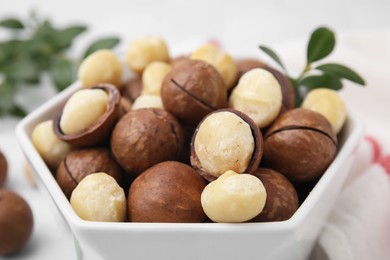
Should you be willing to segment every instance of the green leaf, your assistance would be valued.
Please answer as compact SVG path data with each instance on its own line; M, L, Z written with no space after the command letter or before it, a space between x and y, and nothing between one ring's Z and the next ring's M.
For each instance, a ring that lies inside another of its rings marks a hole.
M8 81L2 81L4 82L0 83L0 112L4 113L5 114L9 111L10 111L13 106L13 98L15 90L15 86Z
M351 69L343 65L339 64L332 63L328 63L328 64L319 65L314 69L320 70L328 74L330 74L337 77L346 79L361 85L365 85L365 82L363 78L354 71Z
M61 58L54 59L53 63L50 69L49 74L53 82L58 90L60 91L64 89L70 85L74 80L75 82L75 64L70 60L66 58L61 57Z
M309 64L313 62L317 61L327 56L331 53L334 48L335 44L335 36L333 32L329 29L324 27L320 27L313 32L310 38L307 49L307 63Z
M120 41L119 39L115 37L110 37L112 38L106 38L100 39L91 44L86 50L83 55L83 59L90 55L92 53L98 50L103 49L111 49L115 47Z
M74 39L82 33L86 31L88 27L82 26L72 26L66 28L62 30L57 31L54 36L54 44L60 49L65 49L70 47Z
M10 78L16 81L23 82L36 82L40 76L40 72L35 64L33 60L32 60L28 57L23 56L18 59L10 63L9 65L4 72Z
M335 90L340 90L342 87L342 83L339 78L333 76L328 74L324 74L322 75L316 75L308 76L302 79L302 80L297 84L306 86L310 89L321 88L327 88Z
M278 55L272 50L268 47L261 45L258 47L269 56L276 62L285 70L286 70L285 67L282 62Z
M9 113L14 116L19 117L23 117L27 115L26 111L22 107L17 104L16 104L10 109Z
M24 29L24 26L22 22L17 19L13 18L7 18L9 19L4 19L0 21L0 26L5 28L12 29L21 30L19 29Z

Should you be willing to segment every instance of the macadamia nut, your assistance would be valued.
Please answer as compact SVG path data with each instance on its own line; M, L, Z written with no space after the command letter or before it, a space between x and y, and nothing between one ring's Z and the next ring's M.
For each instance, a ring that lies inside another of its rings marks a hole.
M256 68L245 73L240 79L238 84L234 89L229 100L229 106L246 114L257 124L259 128L263 128L271 124L276 117L277 117L282 106L282 97L281 86L274 76L269 72L260 68Z
M70 200L72 207L78 216L83 219L89 221L116 222L126 221L126 199L124 191L117 183L114 178L104 173L101 172L88 175L82 180L80 182L74 190Z
M348 113L347 109L343 101L336 91L334 90L323 88L319 88L310 91L306 96L302 104L302 108L310 109L319 113L323 115L331 123L333 130L336 134L340 131L346 120Z
M242 222L247 221L258 215L264 207L266 199L266 191L261 181L255 176L248 174L240 174L229 170L222 175L216 180L208 184L201 194L201 202L203 209L208 217L215 222Z
M228 170L233 170L236 172L241 173L245 171L248 166L254 151L255 141L249 124L237 115L231 112L225 111L211 114L200 124L194 140L194 149L202 168L208 173L214 177L218 177Z
M144 108L159 108L163 109L164 108L163 105L162 100L160 96L152 95L141 95L135 100L132 106L132 110L134 110Z
M228 89L232 88L236 80L238 75L237 68L236 64L231 56L216 46L211 44L205 44L194 51L191 55L190 59L196 59L205 61L209 63L214 66L221 75L225 82Z
M12 254L18 251L26 245L32 233L34 222L33 215L30 207L24 198L13 192L6 189L0 189L0 256Z
M32 142L40 155L41 155L46 164L50 167L48 168L56 169L60 163L72 149L72 146L65 142L59 139L55 134L53 130L53 120L49 120L38 124L34 128L32 134Z
M81 132L86 129L90 126L101 116L106 112L108 104L109 98L107 94L104 90L98 89L83 89L74 93L69 99L65 105L63 112L61 117L60 124L61 131L65 134L76 134Z
M153 61L155 62L150 63L145 69L142 75L142 83L143 85L142 94L146 94L160 96L161 94L161 86L164 79L166 75L170 72L171 68L171 67L168 63L157 61Z
M146 68L148 64L154 61L162 61L167 62L169 59L169 53L168 48L165 42L162 38L155 36L146 36L133 40L130 44L127 50L126 55L127 64L134 72L138 73L142 73L145 68Z
M118 58L113 51L109 50L98 50L90 55L82 61L78 71L78 76L82 83L84 87L89 87L101 83L110 83L114 85L119 88L121 86L122 76L122 63Z

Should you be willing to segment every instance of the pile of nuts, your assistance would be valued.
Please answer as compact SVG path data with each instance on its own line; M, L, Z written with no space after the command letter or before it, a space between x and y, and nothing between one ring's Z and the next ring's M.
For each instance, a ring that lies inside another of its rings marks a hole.
M123 71L121 60L110 50L97 51L85 59L79 68L79 79L83 87L72 95L55 118L37 125L32 134L32 140L36 148L53 173L59 185L80 218L91 221L172 222L217 222L282 221L290 218L299 207L299 187L306 183L311 184L320 178L334 158L337 150L337 136L347 117L347 111L343 102L335 91L319 88L310 92L299 109L294 106L295 92L286 75L255 59L235 60L221 48L211 44L205 44L189 55L172 58L163 39L150 36L137 39L130 43L126 55L126 67L134 73L130 79L122 80Z

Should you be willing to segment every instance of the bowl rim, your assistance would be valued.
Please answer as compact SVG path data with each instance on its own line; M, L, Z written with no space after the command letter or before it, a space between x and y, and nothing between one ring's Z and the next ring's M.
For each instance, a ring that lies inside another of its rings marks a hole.
M74 91L81 88L81 81L76 81L67 88L43 104L20 121L16 128L16 135L23 152L37 174L59 210L71 228L86 229L94 229L103 231L108 230L141 230L145 232L151 231L156 232L176 232L180 231L203 232L212 230L212 232L254 232L270 230L277 231L291 230L300 224L315 205L319 201L327 186L344 162L351 154L364 134L365 126L362 120L352 113L349 113L347 120L348 127L351 127L350 134L344 138L343 146L339 148L336 157L314 187L312 191L303 202L291 218L287 220L274 222L231 223L151 223L129 222L97 222L87 221L79 218L72 208L68 200L57 183L53 175L32 143L30 136L34 125L48 119L48 113L55 113Z

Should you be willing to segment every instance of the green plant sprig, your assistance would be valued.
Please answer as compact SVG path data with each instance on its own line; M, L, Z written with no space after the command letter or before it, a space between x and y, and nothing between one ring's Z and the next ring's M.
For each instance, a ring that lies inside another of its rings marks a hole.
M306 64L299 75L295 78L290 75L282 61L276 53L270 48L263 45L259 46L261 50L273 59L284 71L290 80L294 88L296 95L296 105L299 106L307 92L316 88L327 88L337 90L342 89L343 85L342 79L348 80L360 85L365 86L365 81L361 76L353 70L344 65L336 63L329 63L317 64L317 62L328 56L334 49L336 42L335 34L329 28L323 27L318 27L311 35L307 47L306 60Z
M85 25L74 25L63 28L57 28L47 19L40 19L33 13L29 18L24 21L14 18L9 18L0 20L0 29L7 30L9 37L5 40L0 42L0 117L7 115L11 115L21 117L26 114L23 106L16 101L15 97L22 86L36 86L40 83L43 73L47 73L57 91L62 90L71 84L77 77L77 69L81 60L93 52L99 49L110 49L115 47L120 41L117 37L102 38L90 44L82 54L80 58L71 58L68 53L75 39L88 30Z

